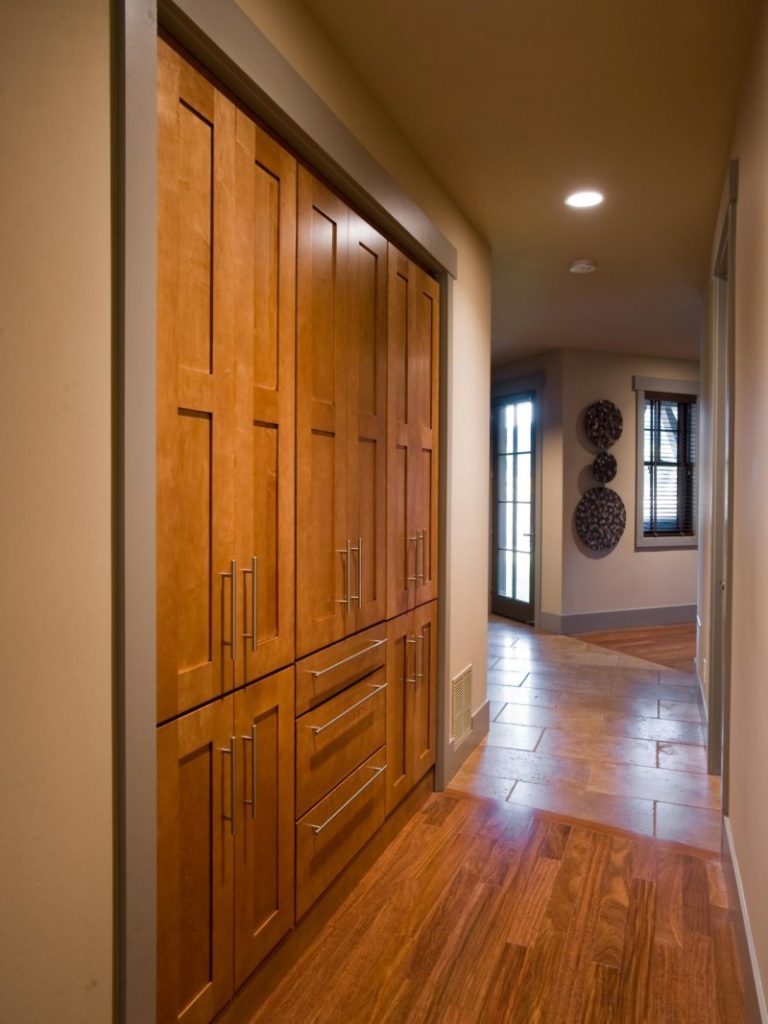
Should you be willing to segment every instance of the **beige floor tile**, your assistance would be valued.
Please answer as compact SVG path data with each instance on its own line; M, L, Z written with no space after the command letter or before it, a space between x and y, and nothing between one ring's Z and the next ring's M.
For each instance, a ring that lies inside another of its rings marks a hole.
M703 724L705 721L705 715L703 709L700 705L690 703L673 701L662 699L659 706L659 717L665 719L669 719L699 723Z
M561 695L561 705L567 707L574 707L592 710L645 717L658 717L658 701L650 698L626 698L614 696L592 695L580 693L564 692Z
M705 746L699 745L685 744L670 742L659 742L658 747L658 761L659 767L682 771L707 773L707 758Z
M494 668L488 670L487 677L488 683L498 684L508 686L520 686L525 680L528 674L526 671L500 671Z
M505 698L508 703L526 704L553 708L558 706L563 695L560 691L529 688L522 686L517 688L508 687L504 688L506 692Z
M449 788L471 793L480 796L505 801L514 787L515 781L469 772L460 771L449 783Z
M715 852L719 852L721 843L721 816L719 811L658 802L656 806L656 838L683 843L699 849Z
M507 703L496 717L495 721L514 724L537 726L544 728L561 728L577 733L586 733L597 736L603 731L604 715L599 712L570 709L562 712L559 708L550 708L537 705L528 705Z
M534 782L557 782L583 788L587 783L589 775L589 763L577 759L489 746L484 741L465 763L463 770L472 771L512 780L517 779Z
M588 736L555 729L547 729L540 741L537 750L543 753L550 753L583 758L588 760L652 766L656 767L656 742L622 737L598 736Z
M509 797L509 802L562 814L587 821L599 823L648 835L653 835L653 801L628 798L619 798L603 794L569 789L563 786L531 783L519 781Z
M607 735L632 737L643 739L703 744L705 740L705 729L701 724L675 720L622 715L608 712L604 717L605 722L603 732Z
M590 778L586 788L592 791L619 796L626 796L711 809L717 809L720 805L720 779L707 775L642 766L594 762L591 766Z
M489 731L486 741L486 745L529 751L534 751L543 733L543 729L531 726L493 721L490 725Z

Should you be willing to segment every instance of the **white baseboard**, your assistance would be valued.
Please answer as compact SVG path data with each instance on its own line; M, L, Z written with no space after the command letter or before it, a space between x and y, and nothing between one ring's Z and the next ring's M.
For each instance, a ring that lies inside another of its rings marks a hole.
M762 1024L768 1024L768 1010L765 993L762 983L746 901L729 817L723 817L724 829L739 899L740 910L744 927L749 954L751 968Z

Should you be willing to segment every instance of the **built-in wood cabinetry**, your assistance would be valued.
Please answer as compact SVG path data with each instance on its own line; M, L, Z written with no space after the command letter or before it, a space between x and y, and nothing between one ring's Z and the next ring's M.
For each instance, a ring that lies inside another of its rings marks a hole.
M297 590L297 655L307 654L385 617L386 413L386 284L387 242L305 168L299 170L298 230L297 491L297 574L303 585Z
M390 244L388 270L388 466L387 493L388 555L387 618L392 617L437 597L438 528L438 501L439 289L436 281Z
M206 1024L262 977L260 966L291 929L300 930L318 902L435 763L437 670L437 482L439 293L437 282L393 246L170 42L160 40L158 59L157 620L158 870L158 1021Z

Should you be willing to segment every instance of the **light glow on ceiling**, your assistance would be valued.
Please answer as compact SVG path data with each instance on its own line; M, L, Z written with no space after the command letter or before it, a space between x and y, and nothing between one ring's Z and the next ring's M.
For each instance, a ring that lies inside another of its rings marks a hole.
M565 200L566 205L575 208L587 208L596 206L602 203L604 199L603 194L597 191L590 190L576 192L569 195Z

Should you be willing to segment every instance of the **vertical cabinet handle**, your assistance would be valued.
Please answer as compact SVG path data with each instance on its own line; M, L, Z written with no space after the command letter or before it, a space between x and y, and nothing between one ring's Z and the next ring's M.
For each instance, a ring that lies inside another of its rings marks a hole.
M345 596L341 599L337 599L336 603L343 604L348 612L350 608L351 598L351 541L347 540L345 549L337 549L336 553L344 555L346 559L345 568Z
M417 655L418 655L416 667L416 680L422 683L424 676L424 636L423 632L420 632L417 637Z
M228 820L230 821L231 835L236 835L237 782L236 755L236 737L232 736L230 739L230 744L229 748L219 748L222 753L230 756L231 760L230 767L230 816Z
M257 803L256 797L257 791L257 777L258 773L257 754L257 724L254 722L251 727L251 736L245 735L241 737L244 742L248 742L252 743L251 754L252 800L244 798L243 803L251 806L251 818L256 819Z
M414 543L416 544L416 562L415 569L416 575L406 577L406 583L418 582L419 552L419 541L420 533L418 533L408 538L407 542L409 546ZM408 563L408 558L406 553L406 566Z
M426 530L420 530L417 534L417 582L423 585L425 581L425 564Z
M357 593L358 608L362 607L363 572L363 550L362 537L359 537L357 550L358 554L358 595Z
M251 639L251 651L256 652L258 611L258 557L252 556L250 568L245 568L241 570L244 575L251 574L251 631L242 634L243 639Z
M405 660L405 682L413 684L417 682L417 666L418 648L418 637L407 636L405 641L406 645ZM408 651L412 645L414 648L414 675L408 675Z
M230 647L230 658L232 661L236 660L237 652L237 647L235 637L237 613L237 565L236 560L232 559L230 563L230 572L220 572L220 577L225 578L229 578L231 582L230 599L230 640L222 640L222 645Z

